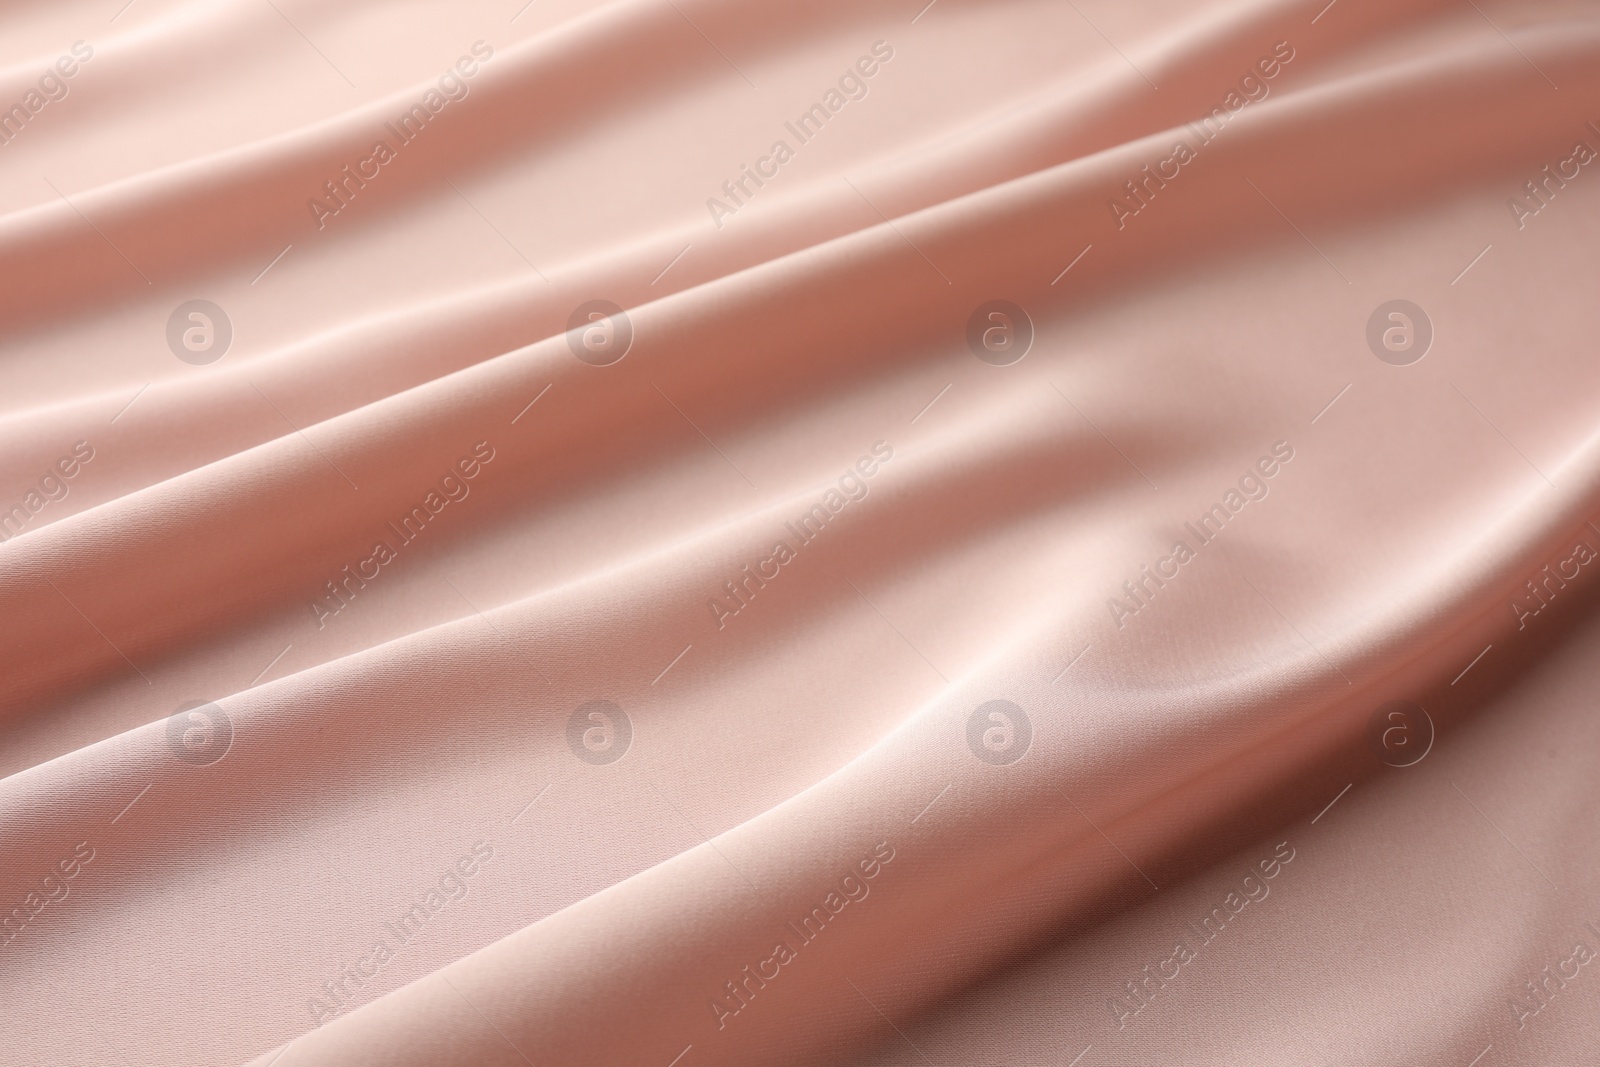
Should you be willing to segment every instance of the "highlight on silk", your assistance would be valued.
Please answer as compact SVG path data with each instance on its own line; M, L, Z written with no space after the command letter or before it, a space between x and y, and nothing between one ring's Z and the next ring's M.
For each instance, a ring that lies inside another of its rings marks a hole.
M1600 1063L1600 776L1600 380L1594 300L1600 260L1600 0L452 0L18 0L0 13L0 1067L926 1067L1053 1064L1062 1067L1499 1067Z

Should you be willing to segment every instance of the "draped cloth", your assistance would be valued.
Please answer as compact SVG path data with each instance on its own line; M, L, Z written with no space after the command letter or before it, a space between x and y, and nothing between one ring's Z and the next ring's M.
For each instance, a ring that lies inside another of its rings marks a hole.
M475 0L447 5L295 0L26 1L0 15L0 1064L214 1065L825 1064L1568 1064L1600 1055L1600 838L1595 834L1600 381L1594 295L1600 222L1600 4L1567 0L933 0Z

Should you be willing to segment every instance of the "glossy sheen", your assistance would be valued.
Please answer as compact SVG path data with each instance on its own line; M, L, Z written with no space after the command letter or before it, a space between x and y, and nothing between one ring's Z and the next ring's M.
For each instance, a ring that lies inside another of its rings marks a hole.
M1592 2L883 0L503 0L450 3L22 1L1 16L0 140L0 1065L981 1065L1579 1064L1600 1056L1600 792L1595 771L1600 391L1594 295L1600 234L1600 6Z

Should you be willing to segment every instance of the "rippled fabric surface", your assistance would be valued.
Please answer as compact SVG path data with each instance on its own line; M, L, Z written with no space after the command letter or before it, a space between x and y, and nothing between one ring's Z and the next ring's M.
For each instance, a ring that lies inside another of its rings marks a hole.
M1579 1064L1600 1055L1600 787L1595 776L1600 393L1595 290L1600 222L1600 5L1556 0L1345 0L1296 2L559 0L384 4L354 0L24 0L0 14L0 1064L947 1065Z

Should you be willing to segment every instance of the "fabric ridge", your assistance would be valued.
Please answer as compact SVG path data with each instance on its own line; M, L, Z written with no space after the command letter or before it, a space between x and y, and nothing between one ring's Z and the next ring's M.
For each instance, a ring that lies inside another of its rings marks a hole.
M1599 800L1600 365L1593 294L1600 258L1600 5L1593 0L814 0L476 0L424 6L353 0L25 0L0 13L0 993L0 1065L839 1065L1565 1065L1600 1056Z

